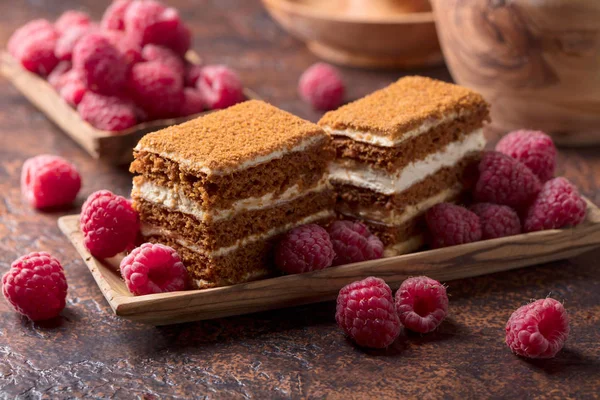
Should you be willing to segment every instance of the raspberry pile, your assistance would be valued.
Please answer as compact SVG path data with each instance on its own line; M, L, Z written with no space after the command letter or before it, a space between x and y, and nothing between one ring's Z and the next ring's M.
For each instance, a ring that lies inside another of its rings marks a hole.
M99 24L93 22L87 14L77 11L66 11L53 23L43 19L31 21L14 32L8 43L8 51L25 69L45 77L67 103L77 109L82 118L96 128L105 131L121 131L144 121L193 115L208 109L225 108L244 100L242 83L236 72L223 65L196 66L187 62L184 57L191 45L191 32L182 20L178 11L155 0L115 0L106 10Z
M333 265L339 265L381 258L383 254L383 244L363 223L349 221L334 221L326 230L318 225L312 224L296 227L284 235L277 244L274 251L274 258L276 266L282 271L289 274L301 273L324 269Z
M63 268L58 260L46 252L34 252L23 256L13 262L10 268L2 277L2 290L4 296L17 312L26 316L33 321L45 320L56 317L65 308L66 296L68 287Z

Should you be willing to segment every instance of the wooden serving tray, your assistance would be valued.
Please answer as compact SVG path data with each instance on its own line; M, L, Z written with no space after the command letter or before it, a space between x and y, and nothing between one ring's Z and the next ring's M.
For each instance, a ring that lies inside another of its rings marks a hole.
M395 290L405 278L412 276L425 275L438 280L445 281L493 273L576 256L587 251L600 246L600 210L587 199L588 207L586 220L575 228L559 230L549 230L468 244L335 267L311 273L283 276L224 287L139 296L132 296L117 271L119 260L114 259L109 262L102 262L91 255L84 246L82 234L79 229L79 215L60 217L58 224L61 230L70 240L84 260L105 297L116 315L134 321L156 325L163 325L237 315L335 299L341 287L351 282L370 276L382 277Z
M67 134L87 151L93 158L98 159L113 165L121 165L133 161L133 149L140 139L146 134L169 126L178 124L213 111L208 111L190 116L168 119L156 120L136 125L126 130L115 132L103 131L95 128L80 118L76 110L64 101L53 87L43 78L26 70L7 52L1 52L0 57L0 71L24 96ZM201 61L196 53L189 51L186 57L189 62L200 65ZM247 99L257 99L258 97L254 92L246 88L244 92Z

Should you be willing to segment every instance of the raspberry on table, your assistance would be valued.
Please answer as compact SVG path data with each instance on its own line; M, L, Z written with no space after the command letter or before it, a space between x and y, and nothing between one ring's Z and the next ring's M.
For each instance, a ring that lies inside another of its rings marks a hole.
M111 30L124 31L125 27L124 22L124 15L127 9L133 1L131 0L115 0L108 6L104 13L100 23L101 28L105 30Z
M319 62L308 68L301 76L299 81L298 90L302 99L312 105L315 109L326 111L335 109L341 105L344 99L345 91L345 86L338 70L334 67L325 63Z
M580 194L576 186L566 179L567 178L560 177L549 180L545 183L537 197L527 211L523 226L525 232L530 232L551 229L556 229L575 226L581 223L585 218L587 208L586 203Z
M243 87L242 83L236 72L224 65L209 65L203 67L197 80L196 85L202 96L205 104L210 109L223 109L243 101L244 100Z
M85 94L88 90L84 82L80 71L72 70L65 74L62 81L62 85L59 90L60 96L70 105L75 107L79 105L83 98Z
M126 81L128 66L126 60L117 48L111 44L109 40L101 33L90 33L78 40L73 50L72 60L74 69L82 71L84 80L88 88L95 92L107 95L114 95L120 93L125 85Z
M142 106L151 119L175 117L179 115L179 111L183 100L183 77L174 72L172 69L159 62L141 62L133 66L131 70L129 86L131 90L131 94L136 103Z
M395 307L391 289L381 278L369 277L363 280L354 282L342 288L337 296L336 317L336 322L344 332L360 346L372 348L385 348L392 344L399 334L401 326Z
M545 298L533 302L519 308L511 315L506 325L506 343L513 353L527 358L553 358L564 346L569 334L569 319L566 311L561 303L551 298Z
M126 249L134 243L139 230L139 218L137 213L132 207L130 202L122 196L118 196L107 190L101 190L91 194L83 204L80 219L80 228L84 236L84 244L93 256L100 258L112 257Z
M489 203L477 203L468 208L477 215L480 219L482 231L482 239L484 240L516 235L521 233L521 223L518 215L511 207Z
M425 276L407 278L401 285L395 296L395 303L400 321L406 328L418 333L427 333L436 329L446 317L448 308L448 300L446 289L440 282Z
M2 290L5 297L16 311L34 321L46 320L58 316L65 306L68 286L63 268L58 260L46 252L33 252L21 257L12 263L11 268L3 275L2 280L3 285Z
M28 159L24 162L21 172L21 191L23 196L32 207L39 209L68 205L74 201L81 187L81 178L79 173L74 165L63 158L58 156L45 154L36 156Z
M71 61L74 48L78 41L84 36L97 30L96 25L76 25L66 30L57 40L55 50L55 56L62 61Z
M432 207L426 212L425 217L429 232L430 243L434 248L438 248L480 241L482 237L482 229L479 217L474 213L463 207L449 203L441 203Z
M63 13L56 21L54 25L56 30L62 35L63 34L74 27L79 26L84 26L88 25L92 22L90 17L87 13L75 10L68 10Z
M124 21L125 30L130 37L134 38L139 45L143 46L150 43L163 44L171 40L181 22L177 9L172 8L168 8L159 2L152 0L135 0L126 9L123 17Z
M551 138L542 131L519 130L508 133L496 145L496 150L518 160L530 169L539 178L542 183L554 177L554 173L556 162L557 150Z
M331 266L335 254L333 248L330 238L326 230L320 226L315 224L309 224L294 228L287 233L278 243L275 250L275 263L280 270L289 274L294 274L320 270Z
M86 121L96 128L101 130L114 132L123 130L131 127L137 124L135 107L131 102L114 96L106 96L89 91L86 91L77 107L77 110L82 119Z
M7 46L10 54L26 69L39 75L44 76L50 74L59 61L54 54L54 49L59 36L53 25L46 20L41 19L32 21L18 29L14 32L10 38Z
M177 252L172 248L168 246L160 244L145 243L136 248L121 261L120 266L121 274L130 292L134 295L143 295L157 293L162 293L185 290L188 282L188 273Z
M183 91L183 101L180 110L180 116L186 116L193 115L204 111L205 106L201 94L194 88L185 87Z
M166 47L153 44L149 44L144 46L141 54L144 61L156 61L161 63L172 69L174 73L183 77L185 74L185 64L182 58L172 50Z
M537 176L526 166L513 158L502 153L491 151L485 152L479 165L479 177L474 190L474 196L477 202L487 202L497 204L506 205L520 211L528 206L535 198L541 188L541 184Z
M333 261L333 265L341 265L382 258L384 247L382 242L377 236L373 235L365 225L356 221L346 221L334 221L328 228L328 230L335 253L335 257Z

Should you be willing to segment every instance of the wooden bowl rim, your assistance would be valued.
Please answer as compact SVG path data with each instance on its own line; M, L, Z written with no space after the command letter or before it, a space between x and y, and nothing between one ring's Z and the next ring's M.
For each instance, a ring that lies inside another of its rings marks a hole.
M303 4L299 4L292 0L261 0L264 5L270 10L277 10L286 13L318 20L359 24L388 25L422 24L427 23L435 23L434 11L407 13L401 13L377 17L362 16L342 14L337 14L321 10L317 10L309 6Z

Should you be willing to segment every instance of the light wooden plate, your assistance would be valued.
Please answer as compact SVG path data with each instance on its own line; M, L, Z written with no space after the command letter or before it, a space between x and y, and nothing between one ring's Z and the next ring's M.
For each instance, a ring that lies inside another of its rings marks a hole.
M412 68L440 64L443 60L436 33L434 15L430 10L428 0L332 0L328 1L316 0L261 0L270 14L288 32L306 43L309 49L318 56L333 63L352 66L374 68Z
M26 70L8 53L2 52L0 56L0 72L32 103L74 140L82 146L92 157L114 165L121 165L133 161L133 149L138 142L145 134L170 126L175 125L211 112L209 111L185 117L169 119L157 120L139 124L123 131L113 132L98 130L80 118L76 110L64 101L53 87L43 78ZM191 63L200 64L200 59L196 53L189 51L186 57ZM250 99L257 99L258 97L254 92L248 89L244 89L245 96Z
M119 260L115 259L103 262L92 257L83 244L82 234L79 229L79 215L60 217L58 224L61 230L70 240L84 260L105 297L116 315L129 320L156 325L163 325L237 315L335 299L341 287L351 282L370 276L382 277L395 290L406 277L422 275L445 281L493 273L571 257L600 246L600 210L586 199L588 206L586 220L575 228L560 230L549 230L428 251L335 267L311 273L278 277L225 287L132 297L117 271Z

